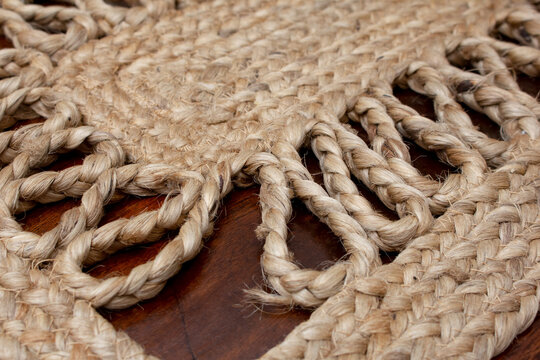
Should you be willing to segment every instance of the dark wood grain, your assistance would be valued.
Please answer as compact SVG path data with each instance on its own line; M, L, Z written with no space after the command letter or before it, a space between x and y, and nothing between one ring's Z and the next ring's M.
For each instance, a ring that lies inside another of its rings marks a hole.
M261 285L262 279L259 258L262 252L262 243L256 239L254 231L260 221L258 202L258 187L237 189L224 199L212 236L206 241L204 249L195 259L185 264L180 273L169 281L165 289L155 298L121 311L100 310L103 316L111 321L117 329L123 329L151 353L165 359L249 359L262 355L266 350L280 342L295 326L309 317L309 311L296 309L257 308L244 303L243 290ZM345 255L340 241L299 202L295 202L294 216L290 226L290 247L301 264L305 266L321 268ZM152 258L175 233L171 233L155 243L124 250L88 270L93 275L101 278L120 273L125 275L133 267ZM68 199L52 205L40 206L18 217L26 230L42 233L54 227L65 210L78 205L78 200ZM540 321L538 317L530 328L520 335L498 359L540 359ZM102 223L122 217L129 217L160 206L164 197L157 196L149 198L128 198L107 207L107 214ZM457 169L440 163L434 155L408 142L415 166L423 173L436 178L444 177ZM424 115L434 118L431 101L412 92L396 89L397 95L404 102L414 107ZM499 127L470 110L472 118L481 130L495 138L499 137ZM65 156L50 168L61 169L81 162L81 154ZM389 211L364 187L358 184L361 191L377 208L393 219L397 216ZM305 162L317 180L321 181L316 159L310 152L305 152ZM539 82L520 77L522 88L534 95L539 91ZM381 253L384 262L390 262L396 254ZM0 47L8 45L2 39ZM361 129L357 128L363 138Z
M213 233L200 255L185 265L179 274L171 279L164 290L153 299L121 311L99 310L118 329L123 329L151 353L166 359L190 358L197 359L224 359L255 358L277 343L298 324L309 317L309 311L268 308L258 309L244 303L243 290L262 284L262 279L259 261L262 245L253 232L260 221L257 186L234 191L225 199ZM300 203L295 201L295 211L290 227L290 247L302 265L320 268L345 255L339 240ZM158 242L121 251L88 271L95 276L104 277L119 273L126 274L131 268L152 258L174 234L169 234ZM65 200L55 204L38 207L20 217L27 230L43 233L55 225L64 211L78 204L78 200ZM540 320L537 320L499 359L532 359L540 356ZM130 217L147 210L159 207L164 197L128 198L108 207L103 223L122 217ZM438 161L434 155L409 143L414 164L425 174L435 177L443 177L456 170ZM430 100L407 91L396 90L398 97L427 116L433 117ZM471 112L474 120L486 133L498 138L498 128L478 114ZM316 159L310 152L305 152L304 160L317 180L321 181ZM51 167L57 169L80 163L80 155L68 155ZM359 184L360 189L378 209L395 218L368 190ZM381 253L384 262L391 261L396 254Z

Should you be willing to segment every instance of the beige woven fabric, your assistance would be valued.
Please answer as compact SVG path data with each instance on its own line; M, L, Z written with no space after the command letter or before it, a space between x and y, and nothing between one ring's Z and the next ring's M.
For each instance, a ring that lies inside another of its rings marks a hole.
M96 0L66 0L65 5L44 6L4 0L0 12L1 30L15 46L0 52L0 358L145 358L144 349L97 314L96 307L123 308L155 296L184 263L199 252L222 198L236 185L259 183L262 220L256 234L265 241L261 262L271 293L255 289L247 294L254 301L316 309L310 318L264 356L268 359L297 358L382 359L489 358L504 350L514 337L530 325L538 312L540 292L540 149L539 102L519 89L513 73L537 76L540 70L540 16L533 2L500 0L362 1L257 0L193 2L133 0L125 8ZM349 256L324 270L301 269L287 247L287 224L292 214L291 198L297 197L340 238ZM171 228L179 232L152 261L134 268L129 275L96 279L81 270L126 246L157 240ZM67 197L81 198L80 206L65 212L56 228L41 235L24 231L15 216L39 203L55 202ZM98 227L105 205L125 195L170 194L160 209ZM460 170L439 183L414 169L404 138L410 139ZM432 98L437 119L427 119L391 95L397 85ZM462 103L485 114L500 126L503 140L492 139L473 126ZM368 187L400 218L393 221L376 212L356 188L353 177ZM75 149L87 152L83 164L55 172L42 170L61 154ZM319 160L325 186L315 183L297 153L304 146L311 147ZM393 263L381 266L379 250L401 251ZM359 138L348 123L359 122L369 136L369 145ZM12 128L18 120L43 116L45 122Z

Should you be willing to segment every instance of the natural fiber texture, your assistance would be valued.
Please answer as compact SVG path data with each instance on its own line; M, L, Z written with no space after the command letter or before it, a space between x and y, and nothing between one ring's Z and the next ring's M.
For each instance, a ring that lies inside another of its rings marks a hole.
M184 263L199 252L222 198L236 185L259 182L262 222L256 234L265 241L261 262L271 293L255 289L247 295L256 302L316 308L309 320L297 327L283 342L266 353L265 358L378 358L382 359L489 358L503 351L537 316L540 293L540 133L540 103L517 87L514 71L537 77L540 70L540 16L533 2L500 0L364 1L249 0L226 2L129 1L125 8L97 0L66 0L66 5L44 6L4 0L0 12L1 30L15 48L0 50L0 337L0 358L145 358L144 350L95 312L98 307L123 308L155 296ZM291 217L293 196L298 198L340 238L349 256L324 270L301 269L287 247L287 224ZM180 230L152 261L134 268L129 275L96 279L81 269L122 248L159 239L167 230ZM56 228L41 235L24 231L14 216L40 203L56 202L66 197L81 198L79 206L65 212ZM105 205L125 195L169 194L162 207L128 219L119 219L98 227ZM409 138L459 170L440 182L423 175L413 167L404 138ZM391 95L394 85L409 88L432 99L437 119L426 119ZM503 140L492 139L474 127L461 103L483 113L500 125ZM325 186L315 183L297 153L302 146L311 146L320 163ZM82 164L59 171L42 171L59 155L75 149L88 153ZM400 218L394 221L376 212L358 190L353 177L368 187ZM393 263L381 266L379 250L401 251ZM355 134L348 121L359 122L369 135L369 146ZM10 129L19 120L39 116L46 121Z

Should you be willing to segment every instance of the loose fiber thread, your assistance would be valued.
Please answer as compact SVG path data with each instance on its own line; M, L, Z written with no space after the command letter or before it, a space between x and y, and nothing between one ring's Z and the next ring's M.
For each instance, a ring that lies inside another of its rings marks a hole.
M540 104L517 86L513 71L538 77L540 22L536 2L486 1L317 1L251 0L232 2L129 1L126 8L97 0L67 0L64 5L43 6L16 0L4 0L0 9L0 26L14 48L0 49L0 350L5 358L145 358L144 349L97 314L95 307L123 308L157 295L167 280L200 251L222 199L236 185L259 182L262 220L256 234L264 243L261 265L271 292L248 290L249 299L270 304L315 308L311 318L293 330L283 342L267 352L263 358L489 358L503 351L535 318L539 303L539 242ZM322 271L299 267L286 245L293 198L298 198L339 237L349 256ZM98 279L80 270L125 247L157 240L168 230L179 231L154 259L131 270L128 275ZM65 212L55 228L41 235L25 231L14 216L41 203L55 202L67 197L80 198L80 205ZM126 195L146 196L168 194L162 208L98 227L106 205ZM421 174L412 164L404 137L460 170L440 182ZM423 116L393 96L393 86L405 87L432 99L436 121ZM475 127L460 102L484 114L500 126L502 140L490 138ZM76 149L87 153L82 164L59 171L42 171L60 155ZM360 193L353 179L362 183L400 217L394 221L378 213ZM312 148L323 174L323 185L316 184L297 152L304 145ZM401 252L392 264L382 265L378 250ZM346 122L358 122L369 136L368 146ZM45 122L13 127L20 119L43 117Z

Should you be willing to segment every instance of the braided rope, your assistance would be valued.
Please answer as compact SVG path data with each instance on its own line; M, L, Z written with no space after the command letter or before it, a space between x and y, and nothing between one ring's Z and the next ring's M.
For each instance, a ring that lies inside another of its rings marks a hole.
M0 29L14 46L0 52L0 358L150 358L142 348L100 316L95 308L121 309L155 296L176 273L201 250L223 198L237 185L260 183L261 223L255 232L264 243L260 264L269 290L248 289L248 298L257 302L314 309L311 318L299 326L263 358L488 358L502 351L537 315L539 303L539 254L540 104L518 86L512 71L538 76L540 19L533 1L413 1L406 7L394 2L245 0L234 2L129 1L125 8L99 0L70 0L51 6L4 0L0 9ZM348 255L325 269L311 269L300 266L287 245L294 198L300 199L339 239ZM178 232L153 259L130 270L128 274L99 279L84 272L83 267L102 260L125 247L156 241L170 230ZM80 199L78 205L64 212L56 227L40 235L25 230L15 216L40 204L55 203L66 198ZM161 208L100 225L107 205L128 195L147 196L167 194ZM414 167L405 137L457 170L439 181L423 174ZM437 119L428 119L393 96L396 85L430 98ZM490 138L474 126L464 105L482 113L500 126L503 140ZM298 151L309 146L318 160L323 180L319 185L303 164ZM355 181L361 182L398 216L395 221L384 216L361 194ZM83 163L57 171L45 169L63 154L76 150L84 153ZM401 251L393 263L382 265L380 251ZM19 126L16 122L40 116L46 120ZM366 130L367 141L356 133L349 121Z

